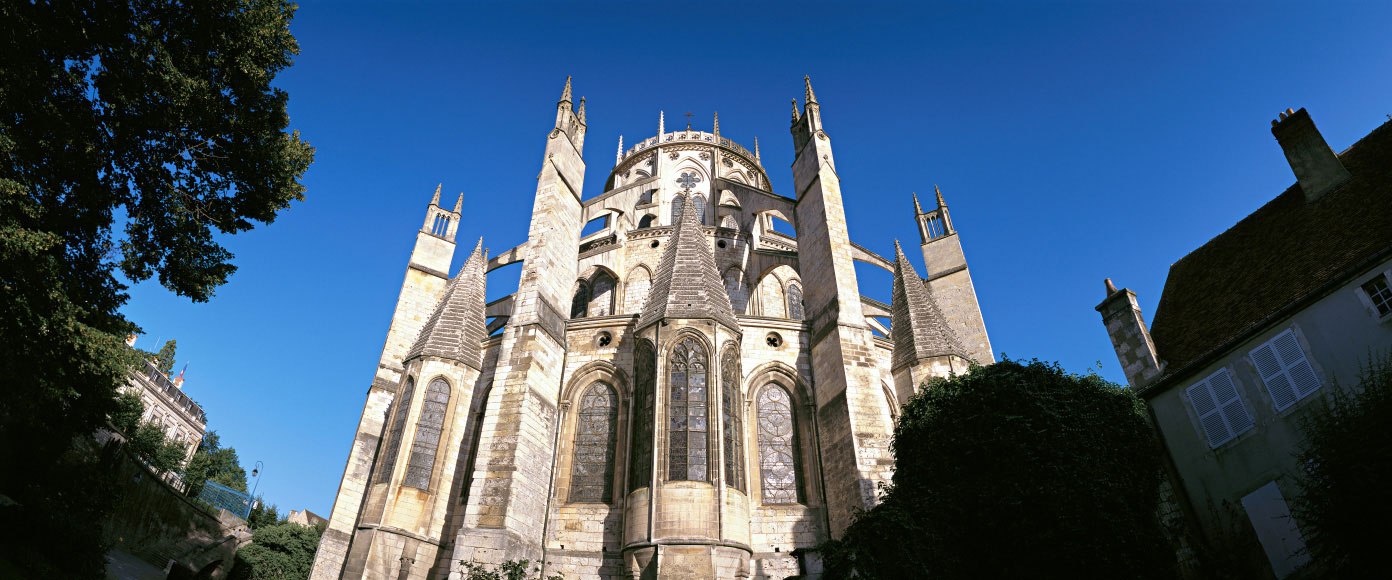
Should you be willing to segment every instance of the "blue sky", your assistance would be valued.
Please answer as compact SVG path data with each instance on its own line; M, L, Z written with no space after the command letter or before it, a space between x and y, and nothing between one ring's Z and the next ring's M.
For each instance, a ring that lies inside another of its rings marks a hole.
M913 4L691 4L538 5L303 2L292 27L303 53L276 81L289 92L292 123L318 151L305 180L307 196L272 224L225 240L241 269L210 303L192 304L151 282L136 286L124 312L147 331L139 346L156 350L156 340L179 339L178 368L189 362L186 391L206 408L210 424L247 464L265 461L259 492L284 510L306 508L328 516L414 240L435 185L465 197L461 246L481 236L495 253L523 242L545 139L565 76L573 74L576 96L587 96L586 198L601 193L621 133L629 144L655 134L659 109L675 127L691 112L693 129L709 130L713 111L720 112L722 134L752 148L756 136L776 192L791 196L789 99L802 96L802 75L811 75L837 156L852 239L885 255L900 238L921 271L910 191L930 200L934 183L941 185L966 252L996 355L1057 361L1072 371L1100 365L1104 377L1125 382L1094 307L1103 297L1104 276L1136 291L1149 320L1171 264L1287 188L1295 180L1268 128L1278 111L1306 106L1332 147L1340 152L1392 115L1392 3L1162 3L1106 2ZM861 292L888 302L889 275L862 267ZM516 267L489 277L490 298L516 289Z

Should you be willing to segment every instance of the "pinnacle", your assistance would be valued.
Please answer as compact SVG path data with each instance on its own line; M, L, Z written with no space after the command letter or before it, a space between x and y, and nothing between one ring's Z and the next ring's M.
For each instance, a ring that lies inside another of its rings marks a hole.
M456 214L460 214L462 209L462 204L464 195L462 191L458 197L455 205L453 211Z
M618 139L618 144L616 156L616 165L622 160L624 148L623 147L623 135L620 135Z
M938 208L942 208L946 207L946 205L939 187L935 183L934 187L937 199Z
M891 360L895 369L937 356L954 355L967 359L967 353L946 321L930 289L917 274L902 250L900 242L896 238L895 245L896 254L893 283L891 333L894 344Z
M582 124L586 124L585 101L585 97L581 96L579 103L579 106L577 115L580 123Z
M755 149L754 153L756 162L761 162L760 155L759 142L757 136L754 140Z
M796 98L791 99L792 103L792 123L796 123L799 119L799 114Z
M921 207L919 200L916 195L916 191L912 193L916 215L925 213L924 212ZM898 243L896 239L896 247Z
M660 110L659 113L659 124L658 137L660 138L665 132L665 123L664 112Z
M715 263L713 251L704 233L691 195L678 195L682 206L681 216L666 243L666 247L653 278L647 301L635 328L643 328L664 319L680 318L689 319L714 319L737 333L740 328Z
M560 101L563 102L567 102L571 101L572 92L571 87L571 76L567 76L566 82L563 91Z
M713 134L718 137L720 133L719 127L719 123L718 112L715 112L714 115Z
M439 205L441 191L442 187L442 183L437 185L437 187L432 198L431 205L435 206Z
M804 76L805 88L805 99L808 104L816 104L817 101L810 82L810 76Z

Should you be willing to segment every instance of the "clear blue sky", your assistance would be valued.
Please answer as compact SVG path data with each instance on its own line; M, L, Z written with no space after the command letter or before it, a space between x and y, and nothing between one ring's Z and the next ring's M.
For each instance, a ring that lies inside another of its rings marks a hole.
M303 53L276 81L289 92L292 123L318 150L305 197L273 224L225 240L241 269L209 304L192 304L149 282L135 287L125 313L147 331L140 346L156 349L155 339L179 339L178 367L190 361L185 390L203 406L223 442L237 448L244 463L266 462L260 490L269 502L328 515L424 209L437 183L467 199L459 234L463 246L481 235L495 253L524 241L543 146L566 74L588 102L586 198L601 193L621 133L629 144L655 133L659 108L672 128L694 112L693 128L709 130L712 111L720 111L722 134L751 147L757 136L776 191L791 196L789 98L802 96L802 75L811 75L837 155L852 239L879 253L892 253L894 238L917 244L909 192L925 197L940 183L963 243L996 354L1056 361L1076 371L1101 363L1103 376L1125 382L1094 307L1102 298L1104 276L1136 291L1149 321L1170 264L1285 190L1295 179L1268 129L1278 111L1306 106L1334 150L1341 151L1392 115L1392 3L986 3L913 6L798 4L766 6L648 3L598 9L567 3L522 9L495 3L460 8L450 3L378 5L304 2L292 26ZM889 275L862 267L862 293L888 302ZM490 298L515 290L517 269L507 268L490 277Z

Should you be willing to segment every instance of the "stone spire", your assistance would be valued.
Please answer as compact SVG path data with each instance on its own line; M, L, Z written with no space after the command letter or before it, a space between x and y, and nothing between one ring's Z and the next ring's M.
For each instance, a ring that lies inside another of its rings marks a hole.
M616 155L616 166L621 162L623 155L623 137L621 134L618 139L618 145Z
M659 113L659 121L658 140L660 143L662 135L665 133L665 121L664 112L660 110Z
M485 309L486 259L480 238L476 247L456 276L449 281L431 317L427 320L405 360L421 356L429 356L452 360L475 369L481 369L481 341L487 336L485 332Z
M464 195L462 191L458 197L455 205L453 211L456 214L460 214L462 209L462 203Z
M895 245L896 253L891 305L892 317L891 333L893 340L891 368L897 369L914 364L924 359L948 355L954 355L970 360L966 350L948 325L930 289L917 274L896 239Z
M653 278L649 295L638 320L635 331L668 318L701 319L714 319L733 331L739 332L739 327L721 277L717 269L712 248L702 230L691 196L679 195L682 211L678 221L666 243L666 247Z
M755 151L754 151L756 163L761 163L761 159L758 139L756 136L754 140L755 147Z
M431 203L432 206L439 206L441 191L442 187L442 183L437 185L437 187L434 193Z
M579 102L579 105L577 114L579 121L582 125L587 123L586 122L585 99L582 95Z
M935 184L934 187L936 195L936 199L937 203L939 209L947 207L940 190L937 184Z
M796 124L800 117L796 99L795 99L791 99L792 103L792 116L791 123Z
M805 101L809 104L816 104L817 101L810 82L810 76L804 76L805 88Z
M916 216L924 213L921 207L919 200L916 195L916 191L912 193Z
M572 97L571 78L568 74L561 98L559 102L570 102Z
M719 126L718 111L714 113L713 133L716 139L717 144L719 144L719 140L720 132Z

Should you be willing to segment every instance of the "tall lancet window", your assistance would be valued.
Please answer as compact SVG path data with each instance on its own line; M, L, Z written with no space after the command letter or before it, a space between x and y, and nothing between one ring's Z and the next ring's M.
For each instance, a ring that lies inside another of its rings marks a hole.
M707 465L708 451L708 402L707 381L708 359L703 346L695 338L686 338L674 350L669 363L669 417L668 480L708 481Z
M641 338L635 347L635 388L634 397L635 411L629 474L629 491L648 487L652 476L653 446L655 402L655 352L652 342Z
M787 292L788 310L788 317L791 319L800 320L804 319L804 309L802 288L796 282L789 285Z
M450 386L445 380L437 378L431 381L427 389L418 421L410 458L402 485L415 487L425 490L429 488L445 417L451 392Z
M674 226L680 221L682 215L684 203L684 196L680 194L677 195L672 198L671 221Z
M703 195L698 194L693 197L693 204L698 222L705 224L705 213L707 201Z
M744 474L742 403L740 392L739 352L735 344L731 343L726 346L721 358L722 420L724 449L725 477L727 485L741 491L745 491Z
M413 395L414 379L409 377L400 395L394 403L395 408L386 444L382 451L381 461L377 468L377 484L389 481L396 462L405 423Z
M759 452L763 503L797 503L798 497L796 458L796 436L790 395L778 384L769 384L764 387L758 398Z
M590 299L590 289L588 284L583 281L579 281L576 285L576 289L573 298L570 317L573 319L578 318L584 318L588 311Z
M616 393L609 385L596 382L582 396L577 417L575 446L572 467L570 502L609 502L612 496L613 462L616 444L618 409Z

